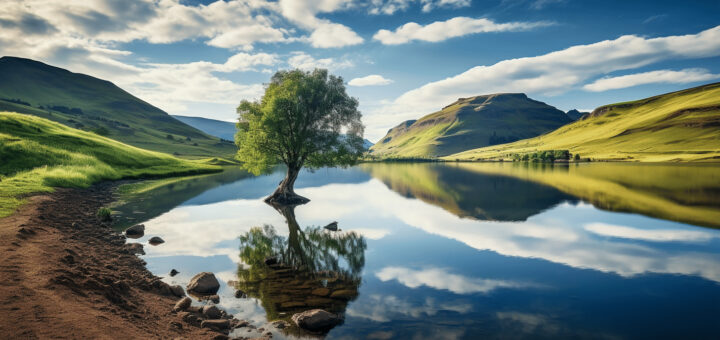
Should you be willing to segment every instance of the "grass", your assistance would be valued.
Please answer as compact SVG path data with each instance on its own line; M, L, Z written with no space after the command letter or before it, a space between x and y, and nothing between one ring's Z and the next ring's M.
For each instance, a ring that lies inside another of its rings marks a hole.
M500 95L487 95L461 99L437 112L427 115L416 121L404 122L389 131L387 135L371 148L371 156L383 158L418 158L444 156L473 148L536 136L555 129L572 121L565 113L550 106L528 98L522 94L504 94Z
M8 216L14 212L16 208L24 202L24 197L36 193L52 191L54 187L86 187L99 181L126 178L157 177L194 174L221 171L220 167L202 163L198 161L184 160L162 153L140 149L93 133L71 128L42 118L18 113L0 112L0 217Z
M121 89L110 82L86 75L75 73L28 59L9 57L1 57L0 62L0 72L3 81L0 82L0 111L20 112L44 118L86 131L106 131L105 136L144 149L163 152L185 158L223 157L232 158L237 149L234 144L209 135L174 118L163 111ZM166 138L169 134L173 139Z
M666 94L631 102L619 103L598 108L586 119L577 121L544 135L511 143L475 149L447 156L445 160L510 160L512 154L522 154L548 150L569 150L573 155L578 154L584 159L622 161L665 162L692 161L720 161L720 82L681 91Z

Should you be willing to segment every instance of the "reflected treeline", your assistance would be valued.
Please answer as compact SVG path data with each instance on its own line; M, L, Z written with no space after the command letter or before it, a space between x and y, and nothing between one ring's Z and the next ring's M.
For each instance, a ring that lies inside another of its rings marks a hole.
M404 163L364 164L363 168L398 193L440 206L458 216L489 220L513 221L523 220L563 201L580 199L591 203L601 209L642 214L653 217L710 227L720 227L720 166L713 164L659 164L603 163L555 164L513 162L515 163Z
M522 221L564 201L575 201L574 197L549 186L530 182L515 178L501 175L483 174L465 170L453 164L437 163L373 163L360 165L374 177L379 179L391 189L406 197L413 197L442 208L458 216L486 220L511 221Z
M118 189L116 193L116 202L112 208L117 215L114 216L114 227L118 229L124 229L136 223L149 220L164 213L189 200L209 190L250 176L247 172L238 168L227 167L222 173L186 177L151 180L122 185Z
M361 281L361 273L365 263L366 242L362 236L353 232L329 232L320 227L308 227L302 230L296 220L293 207L275 207L286 218L288 229L288 237L277 235L274 226L255 227L240 237L240 257L243 263L238 268L238 280L235 284L236 288L243 291L250 297L259 299L266 312L268 321L283 320L289 321L293 314L307 310L319 308L334 313L344 314L347 304L357 297ZM286 332L301 333L299 329L290 326Z

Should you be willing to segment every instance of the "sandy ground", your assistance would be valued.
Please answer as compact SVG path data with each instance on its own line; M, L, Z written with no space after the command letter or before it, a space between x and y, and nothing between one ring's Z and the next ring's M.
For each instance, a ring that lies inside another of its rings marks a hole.
M105 183L81 190L60 189L49 195L32 197L17 213L0 221L0 339L175 339L203 339L224 338L219 333L183 324L171 310L177 299L167 290L167 286L145 268L144 261L131 253L125 245L125 238L101 223L95 215L98 208L111 202L111 184Z

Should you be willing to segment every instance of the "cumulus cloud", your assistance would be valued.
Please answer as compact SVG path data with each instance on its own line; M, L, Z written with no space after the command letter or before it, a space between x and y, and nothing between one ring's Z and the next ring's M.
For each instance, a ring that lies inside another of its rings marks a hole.
M533 94L555 95L581 87L590 79L617 71L634 69L667 60L711 57L720 55L720 25L695 34L650 38L628 35L587 45L578 45L539 56L504 60L492 65L477 66L457 75L426 84L403 94L388 105L381 107L374 111L383 113L366 115L367 132L381 134L399 121L416 118L425 113L430 113L459 98L482 94L500 92L523 92Z
M347 83L351 86L361 87L368 86L374 86L387 85L392 83L394 81L387 79L380 75L369 75L364 77L354 78Z
M705 69L684 69L679 71L667 70L660 70L633 74L614 77L607 77L601 78L589 84L583 86L584 90L595 92L600 92L609 90L626 88L641 85L657 83L671 83L680 84L711 80L720 78L720 74L713 74Z
M316 68L322 68L332 70L336 70L354 66L352 62L347 60L339 61L332 58L325 58L317 59L310 55L303 52L293 52L292 55L287 62L290 67L305 70L312 70Z
M444 21L437 21L424 26L413 22L407 23L399 27L393 31L383 29L378 31L372 38L386 45L391 45L404 44L415 40L433 42L443 41L452 38L477 33L517 31L523 31L545 26L552 25L552 23L546 22L519 22L497 23L489 19L483 18L457 17Z
M326 48L340 47L354 45L362 43L365 40L347 26L316 17L320 13L326 13L333 12L350 8L352 4L352 0L279 0L279 10L282 15L299 26L311 31L312 33L307 39L313 47Z
M396 280L409 288L416 288L421 286L425 286L437 289L450 291L457 294L480 293L487 293L500 288L517 288L528 287L529 285L522 283L512 281L475 278L471 278L456 274L450 273L443 269L437 268L433 268L418 270L402 267L386 267L375 274L382 281Z
M429 12L437 8L459 8L471 6L471 0L372 0L369 5L369 14L380 14L391 15L398 11L405 11L413 4L418 3L422 5L422 12Z

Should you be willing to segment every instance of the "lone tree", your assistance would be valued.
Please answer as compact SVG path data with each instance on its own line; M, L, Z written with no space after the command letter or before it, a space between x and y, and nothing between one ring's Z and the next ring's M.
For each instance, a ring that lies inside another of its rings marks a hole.
M298 70L279 71L272 77L261 100L252 102L244 100L238 107L239 119L235 141L239 148L236 158L243 163L243 167L255 174L267 172L280 163L287 167L287 174L273 194L264 200L270 204L291 205L308 203L308 199L294 193L294 184L302 167L315 168L327 166L348 166L356 163L363 151L363 126L361 122L361 113L357 110L358 100L347 95L342 78L328 74L327 70L316 69L310 72Z

